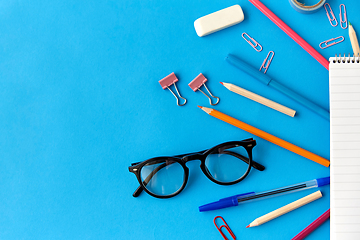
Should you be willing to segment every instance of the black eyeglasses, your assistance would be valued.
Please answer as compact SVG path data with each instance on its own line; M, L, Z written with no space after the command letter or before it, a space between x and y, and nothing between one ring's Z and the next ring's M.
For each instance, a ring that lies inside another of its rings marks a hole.
M252 139L248 139L241 141L233 141L220 144L207 150L193 153L178 155L171 157L160 157L152 158L142 162L132 163L128 171L135 174L140 185L132 195L137 198L143 190L152 196L159 198L169 198L177 195L183 190L188 180L189 170L186 165L187 162L194 160L201 160L200 167L205 175L212 181L221 185L229 185L237 183L241 181L249 174L252 167L260 171L265 170L264 166L252 160L252 148L256 145L256 141Z

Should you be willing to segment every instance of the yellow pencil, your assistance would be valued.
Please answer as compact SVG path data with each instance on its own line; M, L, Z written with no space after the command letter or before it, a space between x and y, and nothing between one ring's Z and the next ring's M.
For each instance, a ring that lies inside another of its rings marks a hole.
M349 23L349 35L351 43L353 50L355 56L359 56L360 51L359 49L359 45L355 30L354 29L350 22Z
M329 167L330 161L322 157L308 151L288 142L261 130L254 127L241 121L227 115L214 109L199 106L201 109L210 115L221 120L239 128L248 132L264 139L286 149L302 156L320 164L324 166Z

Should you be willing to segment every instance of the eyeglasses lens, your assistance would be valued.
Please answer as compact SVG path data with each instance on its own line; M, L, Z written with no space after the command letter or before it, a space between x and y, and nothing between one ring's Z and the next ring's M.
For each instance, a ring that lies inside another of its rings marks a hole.
M245 148L241 146L228 149L217 149L206 157L205 164L207 170L214 179L220 182L225 182L223 183L231 182L235 181L241 178L247 171L249 167L249 160L248 162L249 157L247 152Z
M164 159L162 160L158 160L149 163L142 167L140 174L141 179L147 190L157 195L165 196L170 195L178 191L182 186L184 182L185 172L181 164L173 160L168 160Z

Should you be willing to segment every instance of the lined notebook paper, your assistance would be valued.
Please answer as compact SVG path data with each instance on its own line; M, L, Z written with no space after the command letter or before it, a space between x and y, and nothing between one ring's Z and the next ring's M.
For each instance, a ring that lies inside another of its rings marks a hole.
M360 239L360 64L357 57L353 63L353 58L346 57L338 58L330 58L329 80L330 84L330 172L331 179L330 190L330 206L331 210L330 225L330 240L343 240Z

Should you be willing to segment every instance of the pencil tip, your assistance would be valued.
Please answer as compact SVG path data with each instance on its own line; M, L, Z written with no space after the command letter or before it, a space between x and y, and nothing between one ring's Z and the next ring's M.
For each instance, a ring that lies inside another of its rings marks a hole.
M249 225L247 226L245 227L248 228L251 226Z
M350 27L351 25L350 20L349 22Z
M202 106L196 105L201 109L202 109Z
M222 84L223 86L223 82L219 82Z

